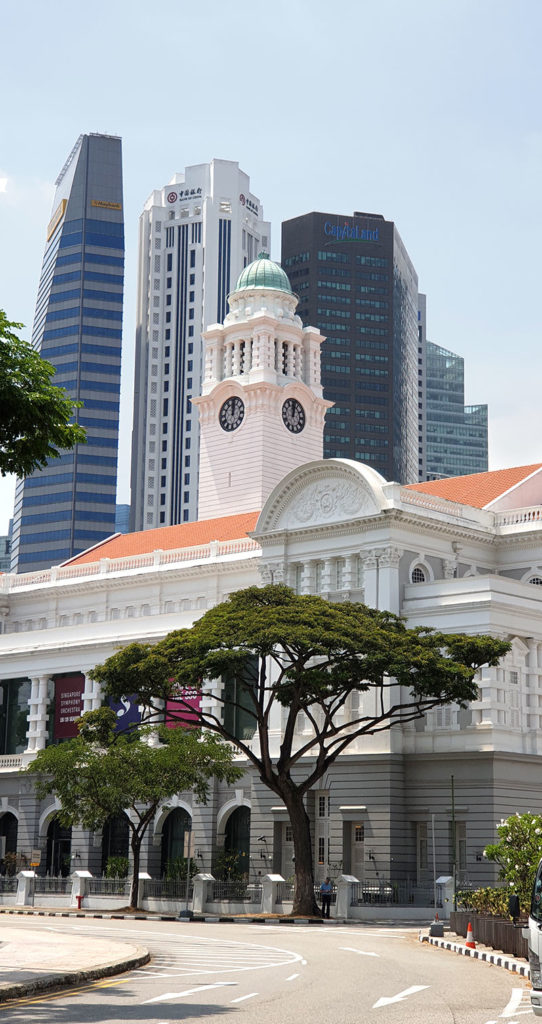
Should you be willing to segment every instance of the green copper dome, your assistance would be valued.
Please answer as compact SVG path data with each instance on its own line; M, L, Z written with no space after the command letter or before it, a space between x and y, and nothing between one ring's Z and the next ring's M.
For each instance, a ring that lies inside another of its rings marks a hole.
M292 294L292 289L288 277L282 268L270 259L267 253L263 252L258 255L257 259L244 268L238 279L234 292L238 292L245 289L260 288L274 289Z

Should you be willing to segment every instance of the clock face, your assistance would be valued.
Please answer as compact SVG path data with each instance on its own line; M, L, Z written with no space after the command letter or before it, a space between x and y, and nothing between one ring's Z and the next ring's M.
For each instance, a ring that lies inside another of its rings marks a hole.
M305 413L303 408L299 402L293 398L289 398L283 403L282 410L282 418L285 425L292 433L298 433L302 431L305 425Z
M219 414L219 422L223 430L228 431L232 431L238 428L241 424L244 418L245 410L244 404L240 398L236 397L230 397L222 404Z

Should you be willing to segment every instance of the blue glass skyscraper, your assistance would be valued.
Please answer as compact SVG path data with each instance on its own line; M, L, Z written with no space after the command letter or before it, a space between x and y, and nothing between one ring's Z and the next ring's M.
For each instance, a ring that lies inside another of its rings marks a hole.
M16 488L12 553L12 572L32 571L58 564L114 532L116 495L124 266L124 242L121 139L115 137L93 134L80 136L57 179L52 217L48 227L31 343L57 369L52 383L64 387L72 399L83 401L83 407L76 411L76 419L87 430L87 442L49 462L45 469L19 481Z

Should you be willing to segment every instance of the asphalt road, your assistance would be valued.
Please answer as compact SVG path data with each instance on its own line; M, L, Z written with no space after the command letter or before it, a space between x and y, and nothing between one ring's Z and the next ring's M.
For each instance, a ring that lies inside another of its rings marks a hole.
M534 1024L535 1018L530 1009L528 983L507 971L419 943L416 929L399 927L208 924L177 922L33 919L30 927L44 929L44 942L53 943L57 932L136 942L150 949L153 959L145 968L54 996L33 997L1 1006L2 1024L91 1022L95 1024L167 1024L195 1019L204 1024L220 1016L236 1018L246 1024L405 1024ZM25 921L13 921L13 928L25 929Z

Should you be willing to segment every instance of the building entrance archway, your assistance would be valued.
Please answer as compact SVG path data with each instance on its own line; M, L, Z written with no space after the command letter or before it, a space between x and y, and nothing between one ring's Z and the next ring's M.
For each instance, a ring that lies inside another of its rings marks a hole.
M67 877L70 873L71 863L71 851L72 831L71 827L62 826L56 814L48 825L47 834L46 871L47 875Z
M102 848L101 871L102 875L106 874L107 867L109 859L115 857L129 858L129 825L127 815L124 812L111 818L104 824L102 832Z
M161 873L162 877L168 874L176 874L180 859L184 858L185 836L192 829L192 819L189 813L183 808L175 808L168 815L164 822L162 830L161 853Z

